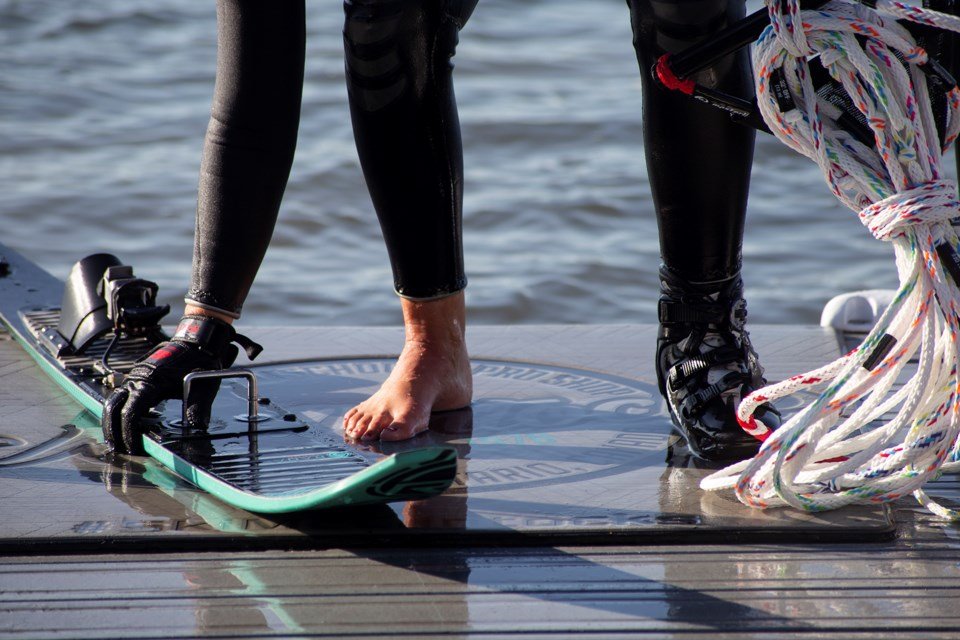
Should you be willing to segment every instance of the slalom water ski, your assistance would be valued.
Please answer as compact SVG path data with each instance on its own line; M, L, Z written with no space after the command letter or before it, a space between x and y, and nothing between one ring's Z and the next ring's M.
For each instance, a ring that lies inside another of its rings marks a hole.
M373 462L334 435L307 423L266 398L257 398L254 375L247 370L231 369L212 374L223 379L208 429L186 429L179 417L180 402L163 402L148 420L142 443L146 453L189 482L233 506L260 513L277 513L428 498L444 491L453 481L456 469L456 451L446 447L433 447L397 453ZM75 267L68 286L18 253L0 243L0 320L15 340L31 355L44 372L90 413L100 419L104 399L137 359L166 337L156 323L165 311L152 304L156 291L155 284L137 278L113 256L102 254L84 259L95 266L83 273ZM139 300L141 308L126 319L132 331L118 331L106 320L112 282L101 280L104 264L122 294Z

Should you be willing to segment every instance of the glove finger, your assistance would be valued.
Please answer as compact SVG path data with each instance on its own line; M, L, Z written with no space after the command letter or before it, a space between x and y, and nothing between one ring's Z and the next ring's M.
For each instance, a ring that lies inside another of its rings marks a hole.
M128 398L129 392L127 388L118 388L105 400L101 420L101 425L104 438L108 446L114 448L118 442L122 444L121 423L121 413Z
M143 429L141 425L141 419L158 403L160 399L152 386L142 385L130 390L128 399L121 411L121 436L124 452L134 455L144 455L141 436Z
M213 404L220 387L220 380L200 380L191 387L190 395L187 399L186 416L188 428L205 429L209 424Z

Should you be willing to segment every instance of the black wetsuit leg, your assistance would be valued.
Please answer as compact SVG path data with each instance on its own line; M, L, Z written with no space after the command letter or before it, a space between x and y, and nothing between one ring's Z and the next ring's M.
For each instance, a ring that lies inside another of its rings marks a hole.
M206 135L201 170L192 280L186 301L238 316L270 241L293 160L299 123L303 79L305 36L305 9L303 0L268 2L261 0L218 0L218 63L212 113Z
M726 113L666 90L653 81L651 70L659 55L678 52L745 15L744 0L627 0L631 13L634 43L643 78L644 134L647 163L660 234L662 265L660 273L659 327L655 360L659 387L667 401L673 422L694 455L709 459L741 459L755 455L760 443L742 430L735 419L735 407L742 398L764 384L763 371L745 328L746 312L740 276L742 242L755 134L750 128L733 123ZM753 92L748 54L744 49L696 75L697 83L747 98ZM780 414L767 403L754 415L771 430L780 426Z
M430 299L449 295L465 288L461 231L463 168L460 130L452 80L452 61L459 33L479 0L348 0L344 3L345 17L344 36L349 103L359 157L390 256L397 293L413 299Z
M642 75L644 135L647 164L658 222L662 260L668 269L688 282L709 282L729 279L740 272L742 242L755 134L750 128L732 123L726 113L699 103L679 93L667 91L654 82L650 71L660 54L678 52L743 16L745 11L744 0L627 0L630 10L636 51ZM697 83L748 98L753 92L748 51L744 49L696 75Z

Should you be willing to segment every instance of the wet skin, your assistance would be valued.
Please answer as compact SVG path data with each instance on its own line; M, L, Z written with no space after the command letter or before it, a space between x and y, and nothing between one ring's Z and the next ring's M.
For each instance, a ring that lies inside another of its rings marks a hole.
M396 441L410 438L427 429L431 412L458 409L469 405L472 397L472 378L465 338L465 309L463 292L440 299L425 302L402 299L405 333L404 347L391 373L376 393L344 414L344 434L347 439Z
M343 420L345 439L366 440L382 439L392 441L408 439L427 429L431 412L463 408L469 405L472 397L472 378L465 338L465 305L463 291L444 298L428 301L401 300L404 321L405 343L397 362L388 378L372 396L348 411ZM213 316L232 324L233 318L188 304L185 313Z

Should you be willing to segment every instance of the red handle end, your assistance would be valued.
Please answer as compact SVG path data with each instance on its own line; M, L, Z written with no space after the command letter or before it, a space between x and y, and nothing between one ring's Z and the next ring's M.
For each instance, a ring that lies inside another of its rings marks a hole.
M669 64L669 54L665 54L658 59L655 68L655 76L663 86L670 90L679 91L688 95L693 95L696 85L692 79L679 79L673 72Z

